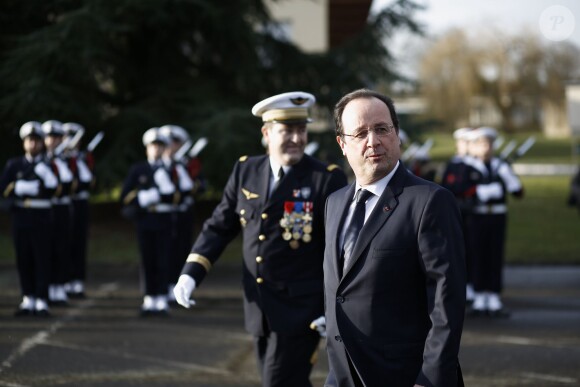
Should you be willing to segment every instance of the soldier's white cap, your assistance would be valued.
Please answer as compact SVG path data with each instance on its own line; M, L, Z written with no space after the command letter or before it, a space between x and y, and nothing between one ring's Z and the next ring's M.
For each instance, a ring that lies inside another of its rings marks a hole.
M45 121L42 125L42 130L44 131L45 135L64 135L64 131L62 127L62 123L60 121L54 120L47 120L49 121Z
M316 99L312 94L300 91L294 91L273 96L259 102L251 108L254 116L262 117L262 122L295 123L302 123L311 122L308 109L315 103Z
M27 137L30 136L36 136L42 138L46 137L42 129L42 125L40 122L34 121L30 121L25 123L21 126L19 131L19 135L22 140Z
M497 136L497 130L491 127L480 127L471 131L466 134L466 140L470 141L474 141L479 139L483 137L485 137L493 141Z
M77 123L72 122L68 122L63 124L62 125L62 129L66 135L70 136L74 135L79 131L83 131L84 133L85 128L81 125Z
M466 140L467 133L470 133L473 129L469 127L463 127L458 129L453 132L453 138L456 140L461 140L459 139Z
M187 141L190 137L187 131L182 127L175 125L164 125L159 128L160 133L165 136L171 139L175 139L181 142Z
M154 142L159 142L165 144L163 145L168 145L170 141L168 137L164 135L160 132L159 128L155 127L148 129L144 134L142 140L144 145L146 146Z

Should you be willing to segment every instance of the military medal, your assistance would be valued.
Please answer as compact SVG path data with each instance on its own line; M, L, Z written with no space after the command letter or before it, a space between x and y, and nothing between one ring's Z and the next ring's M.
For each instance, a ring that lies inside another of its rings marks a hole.
M302 217L303 224L302 228L303 232L302 239L305 243L309 243L312 239L311 234L313 230L312 225L312 215L311 215L313 207L313 202L304 202L304 206L305 213Z
M302 239L305 243L309 243L312 239L311 235L307 233L305 233L304 235L303 233Z
M298 249L299 247L299 242L296 240L292 240L289 244L292 249Z
M287 231L283 233L282 236L284 240L288 241L292 239L292 233L291 233L288 231Z

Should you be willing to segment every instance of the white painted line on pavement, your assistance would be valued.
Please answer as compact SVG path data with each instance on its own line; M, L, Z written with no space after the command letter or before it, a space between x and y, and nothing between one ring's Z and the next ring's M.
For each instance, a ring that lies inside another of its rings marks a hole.
M0 374L7 369L12 367L13 363L27 354L30 351L39 345L46 343L50 337L62 327L65 321L69 320L73 317L81 314L83 309L85 309L94 304L94 300L90 299L83 302L76 307L71 309L62 317L51 324L45 329L40 331L29 337L24 339L20 344L0 365ZM107 283L100 286L95 294L107 293L115 290L119 286L115 283Z
M553 375L546 374L532 373L523 373L522 375L526 378L551 382L566 384L577 384L579 379L569 377L565 377Z

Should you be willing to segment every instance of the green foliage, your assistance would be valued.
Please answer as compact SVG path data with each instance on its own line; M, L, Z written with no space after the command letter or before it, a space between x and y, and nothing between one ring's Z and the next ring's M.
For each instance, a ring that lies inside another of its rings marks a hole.
M259 100L279 92L302 90L313 92L321 105L330 108L344 92L381 81L389 82L399 77L391 70L392 56L382 40L403 27L418 32L418 27L412 20L413 12L420 8L410 0L399 0L372 19L362 33L343 45L325 54L306 54L271 32L277 29L261 0L117 0L113 1L93 0L5 0L0 7L0 106L0 130L7 135L0 145L0 162L19 152L18 128L26 121L54 119L78 122L86 126L88 139L102 129L107 134L95 154L101 191L114 188L121 182L130 164L145 156L140 137L148 128L170 123L183 126L191 132L194 140L201 136L209 137L209 145L202 155L206 176L213 187L223 187L234 161L241 155L261 153L259 126L260 120L250 115L250 108Z

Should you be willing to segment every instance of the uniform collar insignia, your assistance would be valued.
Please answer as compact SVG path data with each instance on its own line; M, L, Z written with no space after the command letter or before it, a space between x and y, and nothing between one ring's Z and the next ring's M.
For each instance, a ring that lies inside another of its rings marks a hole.
M255 193L253 193L248 190L244 188L241 188L242 193L244 194L247 200L255 199L260 197L260 195Z

